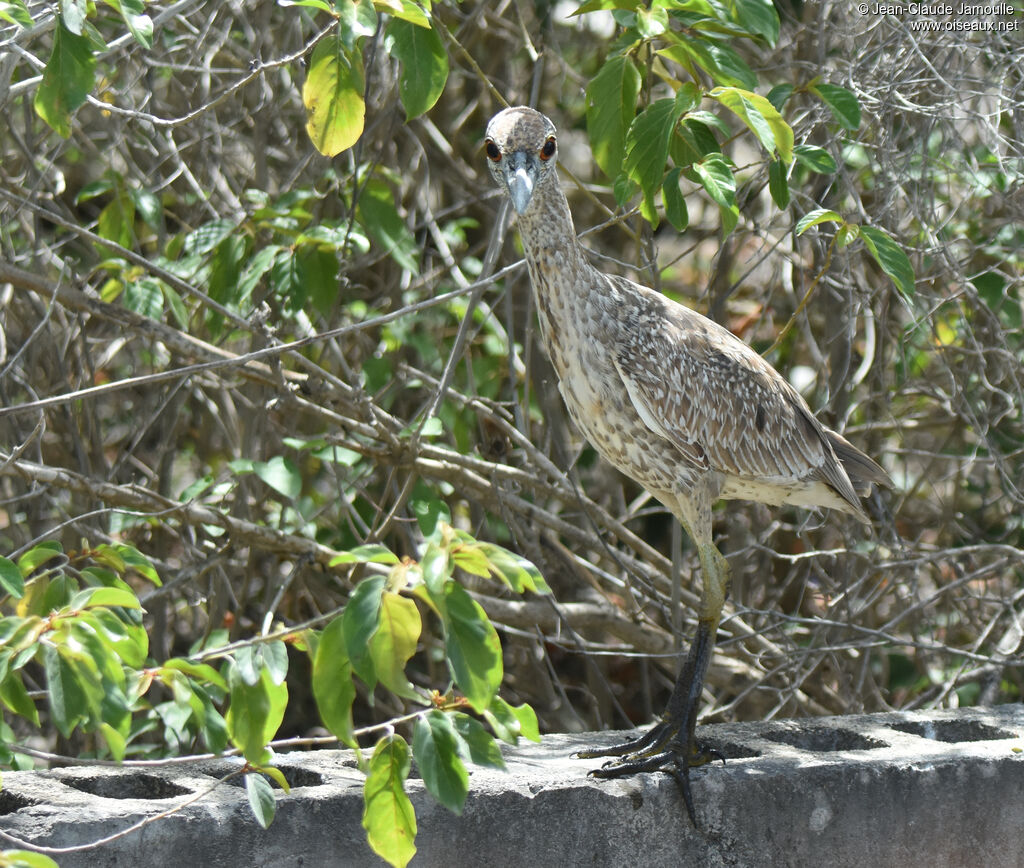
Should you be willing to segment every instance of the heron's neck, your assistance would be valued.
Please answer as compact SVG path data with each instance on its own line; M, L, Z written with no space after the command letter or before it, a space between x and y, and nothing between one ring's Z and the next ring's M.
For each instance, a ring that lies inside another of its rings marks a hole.
M577 237L567 200L559 185L556 177L552 175L536 190L528 210L518 217L518 227L522 240L533 284L539 296L545 295L557 283L567 283L562 278L581 277L592 268ZM576 286L566 286L567 290L581 291L587 281L569 281Z

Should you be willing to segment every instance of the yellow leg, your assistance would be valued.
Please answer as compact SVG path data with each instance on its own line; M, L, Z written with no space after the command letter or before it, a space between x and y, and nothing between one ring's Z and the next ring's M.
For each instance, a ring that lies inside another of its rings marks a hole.
M660 720L645 735L626 743L576 754L582 758L609 757L618 758L591 773L600 778L620 777L644 772L661 771L672 774L678 785L691 821L696 823L689 781L689 769L707 762L719 755L698 745L695 738L695 728L706 672L714 648L717 630L730 584L730 571L727 561L714 545L711 538L710 495L689 500L674 511L695 541L701 565L703 591L699 610L697 631Z

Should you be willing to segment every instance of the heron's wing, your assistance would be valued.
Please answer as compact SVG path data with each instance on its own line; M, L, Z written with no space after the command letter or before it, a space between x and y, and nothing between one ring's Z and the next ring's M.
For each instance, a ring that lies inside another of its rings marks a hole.
M628 354L620 353L616 360L616 368L634 408L647 428L672 443L683 459L696 468L707 470L710 466L707 455L701 443L692 437L687 427L675 425L664 418L661 409L668 399L664 384L656 382L653 377L644 376L645 371L637 371Z
M680 448L686 457L703 456L704 466L734 477L779 484L818 477L859 509L859 500L820 423L813 417L802 398L768 363L735 336L712 321L652 291L615 277L640 294L639 304L624 319L616 344L616 366L636 410L648 427Z

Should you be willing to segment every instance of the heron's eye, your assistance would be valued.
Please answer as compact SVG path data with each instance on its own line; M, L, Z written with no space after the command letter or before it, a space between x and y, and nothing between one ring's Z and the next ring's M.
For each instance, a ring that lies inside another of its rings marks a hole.
M485 147L486 154L491 161L496 163L501 161L501 151L492 140L487 140Z
M556 148L556 142L554 136L550 136L540 150L539 155L541 160L546 161L550 159L555 154Z

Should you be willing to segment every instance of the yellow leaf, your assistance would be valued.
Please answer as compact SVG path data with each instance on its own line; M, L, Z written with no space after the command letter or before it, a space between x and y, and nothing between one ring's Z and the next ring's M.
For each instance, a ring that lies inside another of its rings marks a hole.
M307 132L318 151L326 156L333 157L355 144L363 130L365 111L363 92L362 58L358 50L347 53L339 37L326 37L316 46L311 57L308 76L303 87L303 101L307 111Z
M380 618L378 628L369 641L369 650L379 681L394 693L412 698L418 697L405 675L405 665L415 652L422 628L421 620L416 604L410 599L394 593L384 593L381 598Z

